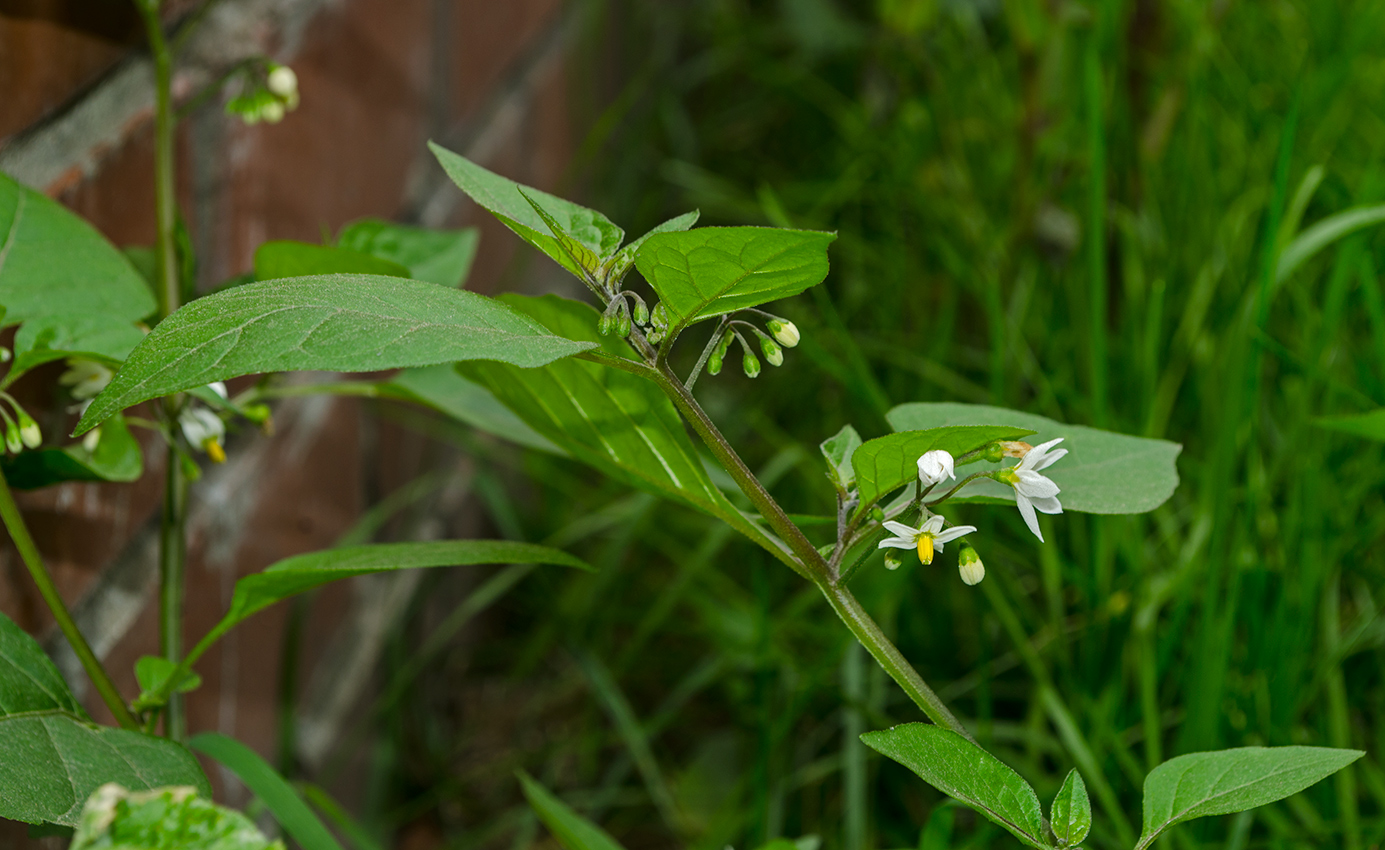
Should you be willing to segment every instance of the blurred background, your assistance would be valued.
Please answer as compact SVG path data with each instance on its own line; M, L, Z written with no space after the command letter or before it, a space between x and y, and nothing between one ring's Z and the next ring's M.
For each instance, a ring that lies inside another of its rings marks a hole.
M1284 803L1179 829L1167 847L1379 847L1385 835L1385 624L1378 612L1385 568L1385 459L1379 444L1315 427L1315 417L1375 410L1385 399L1384 232L1362 230L1280 279L1277 251L1307 224L1385 198L1385 5L1370 2L1121 0L678 0L674 1L222 0L189 50L187 92L243 52L266 52L298 71L304 105L277 127L241 127L207 103L185 123L184 194L204 289L244 270L264 238L310 239L362 215L484 229L471 289L581 294L557 267L478 214L430 163L423 141L432 137L505 175L596 206L633 234L694 207L705 224L767 224L837 230L827 283L775 309L798 323L804 342L753 382L729 370L697 385L705 406L790 511L823 515L833 503L815 445L850 422L867 438L887 432L884 412L903 401L989 403L1184 444L1179 492L1150 516L1052 518L1040 546L1013 512L959 507L955 520L979 526L985 585L965 587L950 556L887 573L876 561L855 583L858 595L952 709L1049 801L1070 768L1087 758L1096 824L1089 847L1126 847L1148 768L1180 752L1295 743L1366 749L1357 765ZM756 848L778 837L841 850L1014 846L1014 840L857 743L858 732L920 718L915 708L858 648L813 589L711 520L595 477L573 461L512 446L408 406L319 398L285 403L273 439L245 433L196 498L193 630L219 612L233 577L348 534L393 540L482 533L564 546L600 567L596 576L509 568L360 584L266 613L247 634L203 662L207 686L190 700L191 725L243 737L295 777L331 788L381 846L471 848L555 846L524 805L513 772L526 770L629 847ZM120 245L151 240L150 133L140 99L138 38L102 3L0 1L0 167L77 208ZM145 562L158 474L133 487L67 485L31 494L25 506L72 599L108 629L104 650L122 672L155 641ZM8 552L0 608L38 633L46 615Z

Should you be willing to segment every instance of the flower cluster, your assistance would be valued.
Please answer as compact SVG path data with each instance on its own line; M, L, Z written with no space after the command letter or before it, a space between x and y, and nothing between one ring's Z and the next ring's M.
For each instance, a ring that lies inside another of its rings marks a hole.
M240 117L245 124L252 125L262 121L273 124L282 120L288 112L293 111L299 104L298 80L294 71L287 66L267 62L258 74L247 73L247 77L242 93L230 99L226 106L226 113Z

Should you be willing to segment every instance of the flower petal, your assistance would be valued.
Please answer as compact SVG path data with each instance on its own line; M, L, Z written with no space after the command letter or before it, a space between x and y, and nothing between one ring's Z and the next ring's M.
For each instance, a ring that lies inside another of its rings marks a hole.
M919 529L920 534L926 533L936 535L941 530L945 520L942 516L935 514L927 519Z
M1061 449L1044 456L1036 461L1032 468L1037 472L1046 468L1062 458L1068 453L1068 449Z
M896 538L888 538L880 542L877 547L878 549L891 548L907 550L913 550L916 546L916 541L912 538L894 537Z
M1063 511L1060 501L1057 497L1050 497L1046 498L1038 498L1030 500L1037 511L1051 515L1061 514Z
M977 531L977 528L973 526L957 526L943 531L935 536L935 543L942 544Z
M1016 496L1017 506L1026 524L1033 534L1042 542L1044 542L1033 505L1030 501L1024 494L1017 491Z
M1057 495L1061 490L1052 480L1036 472L1026 470L1016 473L1019 480L1014 486L1016 490L1031 498L1049 498Z
M912 540L920 532L911 526L896 521L886 520L882 524L887 530L891 531L900 536L908 536L911 542L912 547Z

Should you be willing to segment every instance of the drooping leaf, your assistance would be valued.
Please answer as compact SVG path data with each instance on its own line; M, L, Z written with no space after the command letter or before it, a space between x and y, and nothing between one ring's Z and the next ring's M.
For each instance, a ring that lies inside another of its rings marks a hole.
M81 218L40 193L23 186L5 174L0 174L0 302L8 309L4 321L8 326L46 317L69 316L92 316L132 325L156 309L151 292L124 255Z
M1385 441L1385 408L1361 414L1316 418L1313 423L1320 427L1374 440Z
M855 482L855 474L851 460L857 449L863 444L857 431L850 425L845 425L836 435L820 443L820 450L828 465L829 471L837 485L844 489L850 488Z
M7 617L0 615L0 754L0 817L29 822L76 826L85 801L100 785L111 781L139 791L170 785L191 785L210 795L210 787L195 759L185 748L173 742L132 731L98 726L86 715L55 667L35 641Z
M973 808L1014 835L1026 845L1044 850L1049 847L1043 832L1042 811L1037 795L1027 782L993 755L954 732L932 724L910 723L884 730L865 733L862 737L867 746L904 765L931 785Z
M141 792L132 792L114 783L99 788L86 802L70 850L284 850L284 843L267 839L249 818L239 812L219 806L197 795L192 787L170 787Z
M407 268L412 278L454 288L461 286L467 277L475 257L479 240L479 232L475 227L452 230L437 230L390 223L378 219L366 218L347 224L338 235L337 246L367 254L396 263Z
M189 739L189 745L193 750L205 754L232 771L270 811L283 829L305 850L342 850L339 843L288 782L255 752L240 742L219 733L204 733Z
M527 371L499 364L472 362L459 365L463 375L483 385L537 432L581 461L619 480L720 517L765 546L766 534L742 515L713 484L672 403L653 383L630 373L571 358ZM529 315L560 336L601 344L608 354L632 359L636 353L622 340L597 334L598 313L586 304L549 295L537 298L508 294L500 298Z
M123 416L116 415L102 425L100 439L94 451L88 451L81 443L59 448L45 448L0 458L0 467L12 487L23 490L36 489L67 481L105 481L128 482L137 480L143 474L143 455L139 442L130 432Z
M614 254L623 240L625 233L602 214L533 188L524 186L494 173L461 156L430 142L429 147L453 182L474 201L494 215L511 230L579 278L583 276L581 268L577 265L527 199L526 195L542 208L556 223L562 232L602 261Z
M1241 812L1291 796L1338 771L1364 755L1363 751L1302 746L1252 747L1189 754L1177 757L1158 766L1145 778L1142 834L1135 850L1147 848L1169 827L1193 818Z
M635 254L636 267L658 294L669 313L671 336L693 322L795 295L822 282L828 271L827 246L836 238L834 233L759 227L707 227L681 232L651 234Z
M950 425L921 430L907 430L866 441L853 454L851 460L863 507L873 504L876 500L918 477L917 461L925 452L937 450L948 451L954 458L1001 440L1018 440L1034 432L1019 426L997 425ZM946 487L949 483L945 482L938 487Z
M342 274L379 275L406 278L410 277L410 270L402 264L367 253L340 247L334 247L288 240L276 240L263 243L255 251L254 262L255 279L262 281L317 275Z
M1090 832L1092 821L1090 802L1085 784L1077 770L1073 769L1069 773L1052 804L1050 820L1052 830L1059 842L1059 847L1073 847L1080 844Z
M954 403L916 403L897 406L886 415L889 422L897 431L953 425L1007 424L1032 430L1036 433L1026 441L1036 445L1061 436L1065 441L1059 445L1070 453L1042 472L1061 487L1060 501L1065 510L1102 514L1123 514L1147 512L1166 502L1180 482L1175 462L1182 446L1168 441L1136 437L1077 425L1067 425L1041 416L989 406ZM952 501L1014 502L1012 488L984 478L966 486Z
M524 367L538 366L594 347L591 343L560 338L527 317L494 300L472 293L400 278L358 275L330 275L254 283L209 295L189 303L164 320L135 349L105 391L95 398L78 424L77 435L132 404L246 374L295 370L372 371L473 359L494 359Z
M488 389L464 377L450 363L401 371L382 387L383 394L407 399L427 406L478 429L524 446L561 455L567 453L537 432L501 403Z
M565 850L624 850L620 844L601 828L579 815L524 772L519 772L519 777L524 794L531 807Z

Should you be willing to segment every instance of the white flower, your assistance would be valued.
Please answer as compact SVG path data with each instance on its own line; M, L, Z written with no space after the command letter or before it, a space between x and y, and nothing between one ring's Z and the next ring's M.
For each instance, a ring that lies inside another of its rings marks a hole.
M69 358L68 369L59 378L59 383L69 387L73 398L80 401L92 398L101 392L110 382L113 376L113 371L100 362L81 358Z
M954 464L954 458L950 453L944 450L933 450L922 455L917 462L919 478L923 486L930 487L946 479L955 479Z
M212 411L204 407L189 406L179 415L179 423L185 437L190 444L206 452L213 461L219 463L224 462L226 456L222 446L225 434L225 425L221 418Z
M1066 455L1066 448L1049 453L1049 449L1061 442L1064 438L1057 438L1030 449L1016 466L999 471L998 478L1014 488L1017 505L1029 529L1043 542L1035 511L1051 514L1062 514L1062 507L1057 497L1060 489L1052 480L1038 473Z
M920 528L915 529L905 524L888 520L883 523L884 527L898 536L882 540L876 548L916 549L922 563L930 565L935 552L943 551L943 544L957 538L976 531L974 526L957 526L943 531L944 518L940 515L934 515L925 520Z

